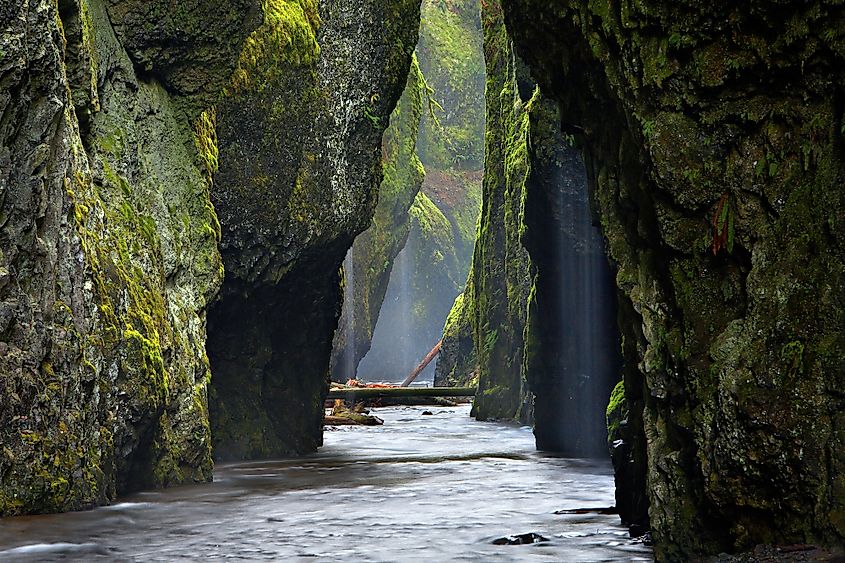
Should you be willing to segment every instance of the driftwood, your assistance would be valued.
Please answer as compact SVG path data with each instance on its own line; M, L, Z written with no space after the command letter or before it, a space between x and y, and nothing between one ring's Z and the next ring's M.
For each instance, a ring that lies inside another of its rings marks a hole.
M433 360L440 352L442 344L442 338L427 355L423 360L406 378L402 383L400 387L408 387L417 377Z
M351 409L347 407L343 400L335 400L331 415L324 416L324 425L330 426L347 425L356 425L375 426L383 424L383 420L378 417L370 415L364 410L362 405L357 405Z
M566 515L575 514L579 515L586 514L593 514L612 515L619 514L618 509L614 506L609 507L589 508L566 509L556 511L552 514L561 515Z

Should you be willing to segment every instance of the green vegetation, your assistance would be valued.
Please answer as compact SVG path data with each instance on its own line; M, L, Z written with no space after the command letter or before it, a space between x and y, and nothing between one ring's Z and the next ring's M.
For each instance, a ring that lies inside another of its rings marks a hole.
M248 89L259 92L263 91L280 78L291 67L309 66L315 63L320 52L316 39L316 34L321 22L317 8L317 0L265 0L263 5L264 17L262 25L248 37L242 49L229 92L233 94Z
M619 427L621 422L627 419L628 415L628 409L627 402L625 398L625 390L624 381L620 380L614 388L610 396L606 411L608 446L612 445L614 441L620 439L619 432Z
M441 108L431 107L437 119L428 114L423 116L423 126L418 147L421 158L426 167L445 170L455 166L465 169L479 169L484 159L484 105L479 93L483 92L484 66L478 0L424 0L422 4L422 21L420 41L417 49L423 73L433 88L432 95Z

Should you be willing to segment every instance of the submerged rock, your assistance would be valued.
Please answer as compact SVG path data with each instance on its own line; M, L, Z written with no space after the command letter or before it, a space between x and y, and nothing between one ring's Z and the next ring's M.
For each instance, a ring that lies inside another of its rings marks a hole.
M507 536L502 538L495 539L492 543L495 545L520 545L541 543L550 541L548 539L539 534L531 532L531 533Z

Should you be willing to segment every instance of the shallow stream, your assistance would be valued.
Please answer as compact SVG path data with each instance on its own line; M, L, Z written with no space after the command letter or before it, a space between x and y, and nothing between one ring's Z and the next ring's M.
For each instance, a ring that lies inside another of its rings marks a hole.
M400 407L377 409L374 413L385 420L384 426L326 429L324 446L318 454L291 460L217 465L213 484L186 486L132 495L111 506L87 512L0 520L0 561L172 561L176 560L375 561L544 561L578 562L605 561L651 561L650 549L631 540L615 514L555 515L558 510L612 506L613 485L608 463L551 457L535 451L531 429L499 424L478 422L468 417L469 407ZM493 545L494 540L508 535L537 533L550 541L527 545Z

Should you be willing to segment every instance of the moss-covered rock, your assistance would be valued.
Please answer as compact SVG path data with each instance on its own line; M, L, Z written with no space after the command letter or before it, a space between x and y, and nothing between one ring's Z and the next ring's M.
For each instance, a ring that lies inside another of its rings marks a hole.
M478 367L472 329L473 310L474 300L465 293L461 293L455 300L445 323L443 331L443 340L436 367L434 385L439 387L446 386L478 386ZM470 278L467 283L468 290L474 286Z
M605 413L607 429L607 444L614 470L616 506L624 525L628 525L632 536L638 536L647 531L649 525L647 513L648 505L645 464L645 449L642 443L642 426L636 412L632 413L626 393L624 380L620 380L611 393Z
M520 92L519 81L527 79L523 67L515 57L505 29L498 2L487 2L482 11L487 78L486 91L486 145L482 208L469 285L464 294L464 301L470 300L471 323L479 374L479 384L472 414L481 419L531 419L532 402L523 373L523 339L531 281L529 257L519 238L523 227L523 195L530 168L528 155L529 123L527 107L533 94L531 87L527 92Z
M682 560L697 554L743 549L758 543L843 543L843 375L843 294L839 289L845 268L842 133L843 7L821 1L796 4L715 4L645 1L548 3L531 0L505 0L503 4L509 31L544 91L559 101L563 126L583 146L590 182L598 200L603 230L619 268L620 322L625 360L625 390L632 424L644 424L641 458L647 457L650 511L659 560Z
M371 352L361 363L359 372L362 377L377 380L400 381L409 373L440 339L443 323L466 274L458 254L458 234L447 217L427 194L419 192L410 210L410 231L406 245L397 258L391 273L391 279L375 333Z
M226 97L217 108L220 167L212 196L222 223L221 249L227 272L220 298L209 313L209 353L214 371L212 413L216 455L225 458L267 457L312 451L322 443L322 404L327 391L332 339L340 310L340 265L355 236L370 225L382 176L382 136L406 83L413 49L418 40L419 0L368 0L354 3L336 0L265 0L265 22L247 41Z
M605 413L607 429L607 440L608 446L612 448L614 442L621 439L620 430L620 426L628 417L629 411L625 397L624 380L618 382L611 393Z
M210 376L205 347L205 311L222 278L216 215L210 203L206 153L213 153L213 138L199 113L234 67L237 48L254 26L258 3L235 0L223 11L197 3L191 10L203 22L196 43L175 44L149 35L129 38L125 27L111 25L133 10L146 9L145 24L150 29L173 28L179 16L170 2L107 2L100 0L66 0L10 4L0 9L0 113L4 115L0 139L0 442L0 515L80 509L104 503L131 489L210 479L211 447L205 389ZM138 66L134 53L149 48L172 70L161 74ZM188 73L201 88L172 88Z
M390 119L390 125L382 140L384 177L379 188L378 200L372 224L366 231L357 237L344 263L344 302L340 321L334 337L331 374L338 381L345 382L347 378L354 378L360 361L370 349L374 330L384 299L395 258L406 244L410 230L410 210L422 185L425 173L416 150L425 83L415 57L405 90Z
M484 163L484 109L483 96L485 77L479 0L423 0L421 10L422 23L417 51L423 73L432 89L432 97L443 110L433 108L423 116L423 124L419 145L420 156L427 169L446 170L454 169L479 170Z

